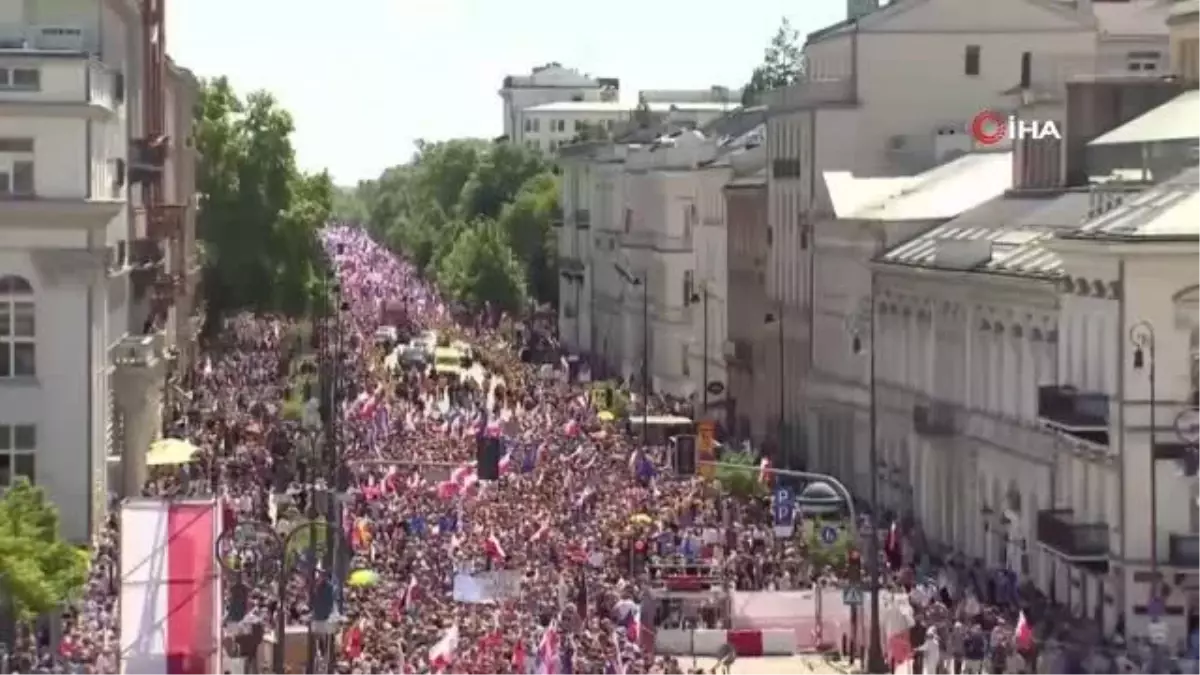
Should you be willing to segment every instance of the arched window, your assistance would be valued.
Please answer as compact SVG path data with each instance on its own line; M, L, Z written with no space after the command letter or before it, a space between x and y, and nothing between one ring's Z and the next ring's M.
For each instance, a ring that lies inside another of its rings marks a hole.
M36 375L36 331L34 295L32 286L24 277L8 275L0 277L0 378L31 377Z

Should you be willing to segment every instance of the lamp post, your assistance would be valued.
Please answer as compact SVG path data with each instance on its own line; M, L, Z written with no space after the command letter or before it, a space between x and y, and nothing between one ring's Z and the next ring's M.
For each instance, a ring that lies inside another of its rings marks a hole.
M775 324L778 328L777 334L778 344L778 394L779 414L777 431L779 448L779 461L783 461L785 455L783 446L786 426L785 421L785 406L786 390L785 373L784 369L785 363L784 349L785 343L785 325L781 302L779 316L769 312L765 315L764 324L769 325Z
M879 490L878 460L877 399L876 361L877 354L876 335L875 278L871 272L869 295L861 301L855 313L847 318L847 328L851 336L851 352L860 355L863 349L863 333L867 333L868 366L869 426L869 464L870 468L869 495L873 519L872 535L869 539L868 546L871 599L870 604L871 610L866 671L872 673L888 672L882 649L880 617L880 555L878 538L879 514L878 494Z
M618 274L628 285L636 287L640 286L642 290L642 318L643 330L642 361L642 379L643 417L641 443L643 449L648 447L650 375L650 334L648 300L648 284L645 279L637 277L618 263L614 263L614 268Z
M309 552L309 606L315 605L317 561L317 538L313 536L318 530L323 532L325 542L337 542L337 531L326 521L306 520L282 533L263 521L251 521L240 523L222 532L217 539L215 554L219 565L226 571L236 576L234 595L247 591L245 570L240 563L239 549L252 552L258 565L277 564L276 594L277 602L275 621L275 643L273 647L272 669L276 674L285 672L287 613L284 606L286 599L288 582L293 561L291 551L298 535L303 533L311 535L306 545ZM227 618L232 622L240 623L245 614L247 594L228 604L235 613ZM309 653L309 666L313 665L314 655ZM261 573L260 568L250 571Z
M709 340L709 309L708 305L710 294L706 285L702 285L700 293L692 293L691 302L702 304L702 329L703 333L702 344L703 356L701 373L702 383L702 416L707 417L709 400L708 383L709 379L708 370Z
M1137 370L1148 369L1149 401L1149 455L1150 459L1149 476L1149 492L1150 552L1152 583L1149 606L1153 610L1162 609L1159 596L1161 586L1158 547L1158 504L1157 465L1155 457L1156 427L1156 341L1154 327L1149 321L1143 320L1132 325L1129 332L1129 338L1134 350L1132 355L1133 367Z

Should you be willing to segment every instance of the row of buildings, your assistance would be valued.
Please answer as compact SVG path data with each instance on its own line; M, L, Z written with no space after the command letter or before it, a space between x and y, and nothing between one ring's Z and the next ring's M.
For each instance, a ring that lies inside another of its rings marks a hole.
M851 1L846 20L808 35L802 80L751 107L697 125L665 117L561 145L560 337L603 369L635 379L646 365L656 391L693 398L697 410L774 453L776 464L835 474L865 496L876 476L881 506L912 514L932 541L1014 572L1112 633L1145 634L1150 620L1162 619L1177 639L1197 613L1197 376L1200 96L1197 92L1197 2L1193 0L1030 0L985 4L940 0L896 0L885 6ZM1014 115L1046 132L983 143L970 122L985 109Z
M195 242L195 152L191 142L192 111L198 91L197 79L166 57L162 0L89 0L81 2L0 2L0 490L21 475L43 487L60 510L63 535L84 544L103 523L111 490L125 484L139 490L148 446L160 430L163 393L174 372L186 372L192 353L200 262Z

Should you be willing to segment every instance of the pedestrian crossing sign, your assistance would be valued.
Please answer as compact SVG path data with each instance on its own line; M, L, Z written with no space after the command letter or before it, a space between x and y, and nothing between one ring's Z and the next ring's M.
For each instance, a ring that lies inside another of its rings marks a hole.
M860 606L863 601L863 596L861 588L854 585L849 585L843 591L843 603L848 606Z

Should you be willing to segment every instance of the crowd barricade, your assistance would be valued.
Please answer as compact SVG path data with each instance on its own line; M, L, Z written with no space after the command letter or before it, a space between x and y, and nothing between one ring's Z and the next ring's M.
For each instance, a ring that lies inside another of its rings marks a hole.
M657 654L677 655L717 656L723 646L727 644L732 647L737 655L742 657L783 656L795 654L798 649L795 632L791 630L725 630L703 629L692 630L678 629L659 629L655 635L655 650Z
M720 567L708 561L699 561L691 563L652 563L647 566L652 588L675 592L692 592L712 590L722 584L721 571Z
M852 640L857 644L864 644L869 624L869 603L865 601L858 614L857 632L852 619L851 607L844 602L842 588L826 588L791 591L730 591L730 626L736 630L790 630L794 632L797 646L800 651L821 651L839 646ZM882 597L885 610L891 603L891 597Z

